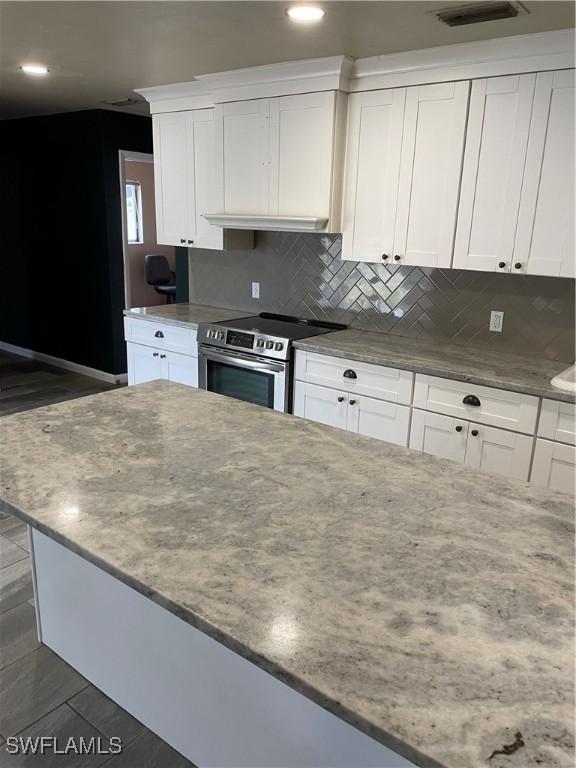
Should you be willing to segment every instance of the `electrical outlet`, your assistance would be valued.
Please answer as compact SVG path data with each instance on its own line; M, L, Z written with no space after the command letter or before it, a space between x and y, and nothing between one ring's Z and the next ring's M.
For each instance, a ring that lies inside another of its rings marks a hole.
M260 283L258 282L252 282L252 298L255 299L259 299L260 297Z
M492 332L503 332L504 311L491 311L490 316L489 330Z

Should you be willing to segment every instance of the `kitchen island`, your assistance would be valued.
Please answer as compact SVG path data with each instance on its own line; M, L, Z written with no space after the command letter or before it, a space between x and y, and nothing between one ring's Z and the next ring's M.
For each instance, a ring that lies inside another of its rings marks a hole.
M41 638L79 671L198 765L407 765L455 767L573 766L573 501L567 496L475 472L466 467L234 400L167 382L151 382L2 419L0 470L2 506L31 524Z

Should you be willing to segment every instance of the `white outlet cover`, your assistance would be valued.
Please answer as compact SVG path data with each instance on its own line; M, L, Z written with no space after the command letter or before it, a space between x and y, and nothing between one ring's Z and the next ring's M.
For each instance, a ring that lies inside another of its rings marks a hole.
M260 283L258 282L252 282L252 298L255 299L259 299L260 297Z
M503 332L504 311L496 311L492 310L490 314L490 318L489 329L492 332Z

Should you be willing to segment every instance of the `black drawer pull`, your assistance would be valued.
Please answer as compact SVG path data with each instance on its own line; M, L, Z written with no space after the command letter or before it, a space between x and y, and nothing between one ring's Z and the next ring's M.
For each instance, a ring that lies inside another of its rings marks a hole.
M344 396L338 396L337 401L340 403L344 402L345 399Z
M502 261L498 263L498 267L501 269L502 269L506 267L506 262Z
M157 332L156 330L155 337L158 338L164 338L164 335L162 331L158 330Z
M350 402L350 405L354 405L356 404L356 400L354 399L352 399L348 402Z
M348 369L344 371L343 376L346 378L353 379L357 379L357 375L355 371L351 369Z
M388 260L389 256L388 254L382 254L381 259L384 260Z
M463 428L461 425L459 425L455 427L456 432L462 432Z
M477 407L481 406L481 403L478 397L474 395L466 395L463 399L463 404Z
M471 434L473 437L477 437L479 433L477 429L473 429L471 432Z

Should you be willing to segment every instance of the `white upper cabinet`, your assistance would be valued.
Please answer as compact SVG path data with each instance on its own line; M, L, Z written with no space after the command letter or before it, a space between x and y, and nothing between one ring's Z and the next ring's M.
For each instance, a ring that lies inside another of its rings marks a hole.
M450 267L451 263L470 84L466 82L446 83L356 94L350 100L345 192L343 259L436 267Z
M574 143L575 131L574 100L575 84L574 69L540 73L537 75L517 236L515 245L513 270L530 274L570 277L575 277L574 197L575 169Z
M344 95L333 91L320 92L220 104L216 106L216 131L218 192L215 213L258 217L311 218L322 220L322 231L338 231L340 226L340 168L341 164L340 149L344 125Z
M453 266L457 268L509 272L512 267L514 243L516 232L536 75L525 75L475 80L472 87Z

